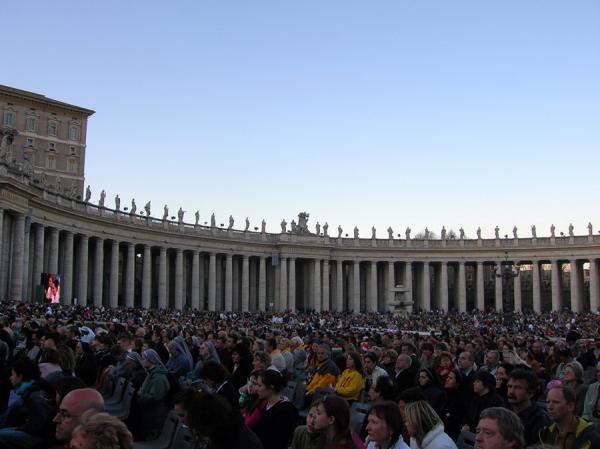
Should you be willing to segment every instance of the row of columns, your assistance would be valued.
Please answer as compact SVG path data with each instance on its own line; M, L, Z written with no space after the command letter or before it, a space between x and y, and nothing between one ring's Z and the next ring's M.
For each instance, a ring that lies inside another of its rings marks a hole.
M112 239L107 240L33 223L24 214L0 212L0 254L2 258L0 276L0 294L11 299L30 299L43 272L62 274L62 296L66 303L77 297L81 304L134 306L136 294L135 257L141 257L141 307L152 306L153 286L157 288L158 308L172 306L181 310L186 304L186 254L191 253L191 286L189 306L198 309L219 310L266 310L272 306L278 310L295 310L297 306L297 257L283 256L276 265L267 267L267 256L216 252L203 252L174 247L174 270L173 289L169 288L169 261L167 247L158 247L158 273L153 272L152 246L123 241L125 250L121 259L120 242ZM318 311L330 310L382 311L381 302L391 303L394 298L392 288L400 283L406 287L407 300L414 299L418 308L426 310L433 308L449 310L448 263L455 265L457 308L462 312L467 310L466 261L404 261L404 270L396 272L395 261L389 260L382 276L384 280L384 298L379 302L378 277L378 260L366 261L368 273L364 280L364 307L361 306L361 264L365 261L322 258L303 259L302 264L310 263L309 301L302 306ZM570 286L571 309L576 312L584 310L583 279L579 260L570 260L571 279ZM552 310L561 308L561 268L558 260L551 260ZM590 308L596 311L600 303L600 295L597 259L590 258ZM475 308L484 309L484 261L475 261L475 299ZM531 270L534 311L541 311L540 261L533 261ZM513 279L514 310L522 310L522 296L520 276ZM497 311L503 308L503 279L496 277L494 300ZM431 269L437 270L435 296L431 297ZM233 269L234 257L241 261L241 282ZM108 293L104 293L105 259L108 255ZM218 273L217 255L224 259L224 275ZM257 282L251 279L251 257L255 272L258 267ZM413 274L419 269L418 283L413 293ZM122 304L119 304L120 272L122 276ZM219 299L218 283L223 287L223 302ZM201 269L206 257L208 261L207 274ZM59 268L59 254L63 254L62 266ZM8 216L10 220L10 232L6 227ZM251 295L257 299L251 306ZM172 289L173 301L168 300ZM234 305L234 296L240 302ZM105 243L109 253L105 255ZM89 259L93 248L93 260ZM142 250L136 253L136 246Z

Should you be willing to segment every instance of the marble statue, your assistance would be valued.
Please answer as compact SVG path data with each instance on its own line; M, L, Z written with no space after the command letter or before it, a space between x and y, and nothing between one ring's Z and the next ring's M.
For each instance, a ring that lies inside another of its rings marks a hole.
M91 194L92 196L90 185L88 185L86 189L85 195L85 199L84 202L89 202L91 198Z
M357 226L355 226L354 229L354 238L357 239L359 238L359 230Z
M216 214L212 213L211 218L211 226L212 228L216 227L216 220L215 215Z
M589 222L587 227L588 229L588 236L592 236L593 234L593 227L591 222Z
M23 159L23 171L25 175L31 178L33 174L33 167L32 163L31 158L24 154Z
M264 233L266 232L266 221L263 219L261 223L261 232Z
M496 226L494 231L495 233L495 238L498 239L500 238L499 234L499 230L500 230L498 226Z
M574 227L572 223L570 223L568 228L569 236L572 237L574 236Z
M461 227L459 230L459 238L460 240L464 240L465 234L465 232L463 228Z
M320 222L319 224L318 220L315 226L316 230L316 235L320 235L321 227Z
M45 172L43 172L41 176L41 180L40 181L43 188L46 189L48 186L48 180L47 176ZM89 185L88 188L89 190ZM91 197L91 192L90 195Z
M338 227L338 238L341 238L342 236L343 230L340 224Z
M200 216L199 211L198 209L195 213L195 226L197 226L199 222Z
M532 225L531 228L532 237L535 238L537 238L536 226L534 225Z
M430 235L430 230L429 232L428 227L426 227L424 233L424 239L427 240L428 240Z
M104 208L105 204L106 193L105 190L102 190L100 195L99 202L98 204L99 208Z
M518 238L517 231L517 229L516 224L513 228L512 233L513 231L513 236L516 240Z
M131 215L135 215L135 214L137 210L137 206L135 200L136 199L132 199L130 214Z
M169 215L169 211L168 206L169 205L165 204L163 210L163 215L162 220L164 221L168 220Z
M372 230L372 237L371 237L372 239L376 239L376 229L373 225Z
M247 216L245 220L245 225L244 232L247 232L250 226L249 218Z
M286 233L287 223L285 220L284 218L280 224L281 226L281 233Z
M551 237L555 237L555 228L554 224L551 224L550 230L551 236Z
M57 176L56 179L56 192L60 194L62 191L62 180L60 176Z
M297 232L302 233L310 234L307 223L309 218L309 214L310 213L302 212L298 214L298 217Z
M145 212L147 217L150 217L151 215L151 201L148 201L144 207Z
M181 224L183 223L184 217L184 211L181 206L178 211L178 223Z
M405 232L406 240L410 240L411 228L409 227L407 227Z
M387 229L389 239L392 240L393 238L393 230L391 226Z
M447 232L445 226L443 226L441 232L441 238L442 240L446 240L447 234Z
M329 226L327 222L325 222L325 224L323 226L323 235L326 237L328 237L328 228Z
M115 203L115 210L118 211L120 210L120 203L121 201L119 196L118 193L115 197L114 201Z
M228 230L232 230L234 225L234 219L232 215L230 215L229 219Z
M477 237L479 239L481 239L481 229L479 226L476 231Z
M291 226L291 231L292 233L296 233L297 231L297 224L295 220L293 218L290 224Z

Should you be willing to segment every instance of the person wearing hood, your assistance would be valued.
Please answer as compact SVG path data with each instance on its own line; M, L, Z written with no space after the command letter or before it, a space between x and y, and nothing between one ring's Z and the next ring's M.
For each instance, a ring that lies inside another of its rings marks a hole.
M479 421L479 417L482 411L491 407L499 407L504 406L504 401L496 392L496 381L495 376L488 371L479 370L473 378L473 396L468 408L465 418L465 424L462 428L463 431L474 431Z
M170 357L166 365L167 370L173 374L178 378L186 375L193 369L193 359L185 341L181 336L177 336L174 340L169 343L168 348L170 355Z
M418 384L426 399L436 412L442 413L446 400L444 392L439 386L437 378L433 371L427 368L421 368L418 373L417 380Z
M142 353L142 360L143 366L146 370L147 376L137 394L137 400L140 405L140 420L144 425L143 433L140 437L150 440L156 438L161 429L170 408L166 400L170 390L170 384L167 375L167 370L156 351L149 349Z
M203 366L208 362L215 362L220 363L220 359L217 351L215 347L211 341L207 340L199 344L199 355L198 360L195 365L192 371L187 374L182 384L190 385L194 384L201 380L200 376L200 372Z

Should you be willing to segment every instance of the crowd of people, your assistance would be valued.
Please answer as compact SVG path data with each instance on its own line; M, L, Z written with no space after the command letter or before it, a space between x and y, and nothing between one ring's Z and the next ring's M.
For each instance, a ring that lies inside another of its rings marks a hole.
M334 449L453 449L459 441L472 437L476 449L522 449L526 447L554 447L562 449L600 449L600 316L594 313L575 314L568 311L543 314L482 312L462 313L423 312L401 317L389 314L299 313L238 313L129 309L3 302L0 311L0 448L132 449L134 442L156 440L170 411L190 430L194 448ZM115 417L113 392L123 380L135 391L126 418Z

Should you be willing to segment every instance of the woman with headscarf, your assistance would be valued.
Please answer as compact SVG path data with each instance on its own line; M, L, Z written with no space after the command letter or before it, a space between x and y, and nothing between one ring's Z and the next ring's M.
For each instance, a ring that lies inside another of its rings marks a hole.
M187 374L185 379L184 379L183 383L189 385L195 384L201 380L200 376L200 372L203 366L208 362L215 362L220 363L219 355L215 347L212 342L207 340L199 344L199 357L192 371Z
M193 368L193 359L185 341L181 336L178 336L168 344L168 348L170 355L170 357L166 365L167 370L173 374L177 378L187 375Z
M156 351L149 349L142 353L142 363L147 372L147 376L137 394L137 400L140 405L140 420L143 424L139 437L148 440L156 438L161 429L170 408L167 402L167 398L170 391L170 384L167 375L167 370Z

